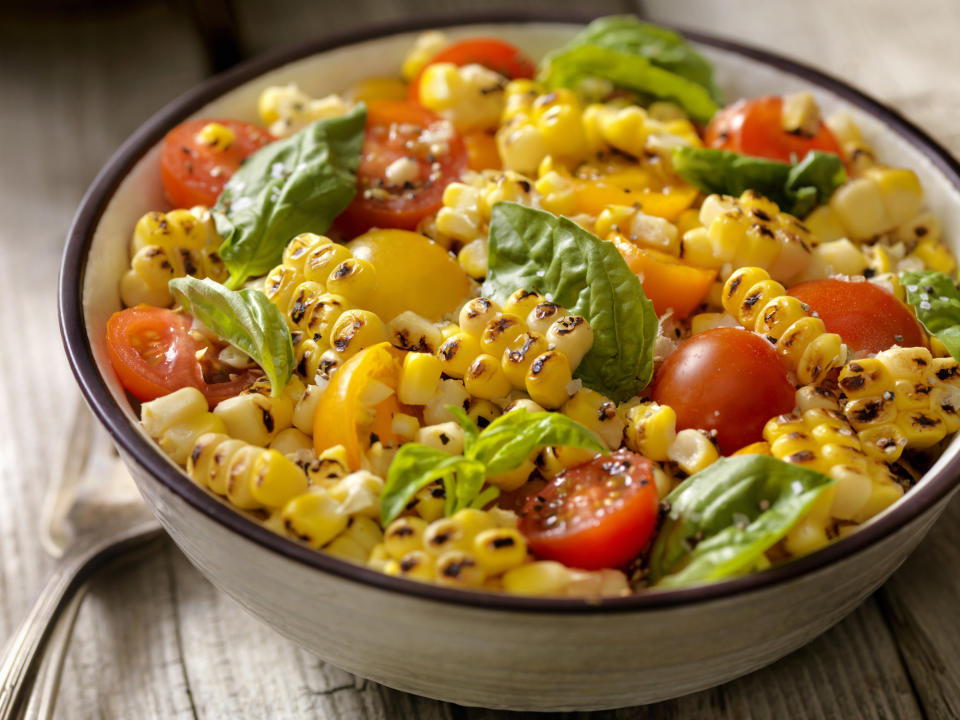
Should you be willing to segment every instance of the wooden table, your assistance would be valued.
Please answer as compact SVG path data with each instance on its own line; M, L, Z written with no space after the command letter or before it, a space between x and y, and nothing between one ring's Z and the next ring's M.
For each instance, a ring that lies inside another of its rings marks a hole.
M65 1L65 11L26 14L8 10L0 22L0 286L4 296L0 326L0 639L10 634L51 564L38 543L39 510L43 487L78 395L62 354L56 326L55 285L63 237L83 191L117 145L159 107L234 58L367 22L416 15L425 9L453 11L478 7L467 0L421 3L411 0L360 0L327 6L295 0L258 4L250 0L234 0L232 22L221 22L230 0L198 0L192 5L182 2L109 3L96 10ZM441 704L396 692L329 667L248 617L233 601L216 591L170 543L162 551L96 582L83 608L65 670L57 716L65 718L491 718L496 713ZM640 718L960 718L960 499L956 500L905 566L856 612L812 644L768 668L724 686L670 702L595 717ZM760 3L744 0L698 4L653 0L636 9L626 0L583 3L537 0L526 5L543 9L611 12L638 9L650 17L714 32L774 49L844 77L905 113L960 155L960 83L960 5L953 0Z

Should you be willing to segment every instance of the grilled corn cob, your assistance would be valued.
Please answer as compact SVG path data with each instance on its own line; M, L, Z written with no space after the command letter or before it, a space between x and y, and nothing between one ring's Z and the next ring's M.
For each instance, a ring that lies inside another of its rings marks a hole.
M787 369L796 373L801 384L817 384L834 368L844 364L847 352L838 334L826 332L823 321L811 315L808 308L797 299L787 295L783 285L771 279L766 271L758 267L744 267L734 272L725 283L722 298L724 309L739 320L744 327L776 340L776 353Z

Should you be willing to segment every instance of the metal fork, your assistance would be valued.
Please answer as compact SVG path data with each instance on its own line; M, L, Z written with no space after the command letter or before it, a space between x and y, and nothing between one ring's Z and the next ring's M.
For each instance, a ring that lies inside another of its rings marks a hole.
M59 560L26 616L8 642L0 659L0 720L18 718L29 707L32 718L52 715L64 659L76 617L89 579L99 571L138 552L159 546L163 534L159 524L148 511L106 433L79 399L61 462L54 464L59 473L52 478L44 505L43 542L45 549ZM30 702L31 692L38 683L40 693ZM44 652L49 649L51 655L44 659Z

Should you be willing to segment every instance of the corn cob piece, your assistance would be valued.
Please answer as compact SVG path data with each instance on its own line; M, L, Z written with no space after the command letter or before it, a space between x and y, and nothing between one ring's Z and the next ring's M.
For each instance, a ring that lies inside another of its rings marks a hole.
M743 326L776 340L776 353L787 369L796 373L801 384L818 384L834 368L844 364L847 352L838 334L826 332L823 321L811 315L808 308L795 298L786 295L786 290L781 284L771 279L766 271L758 267L744 267L734 272L728 279L723 289L722 301L725 310L740 321Z
M626 446L657 462L670 461L675 462L685 474L691 475L709 466L720 457L715 445L702 431L693 429L676 430L676 413L671 407L653 402L641 402L629 408L626 413Z
M142 216L135 227L130 246L131 266L121 279L120 292L123 303L131 307L141 303L159 307L168 307L174 302L167 285L170 279L191 275L223 281L228 274L217 251L222 241L217 233L210 211L201 205L189 210L177 209L166 213L150 212Z
M872 457L888 462L895 462L906 448L927 449L960 428L960 367L952 357L935 357L925 348L894 348L879 353L876 357L849 362L841 371L838 382L845 399L844 414L857 432L865 452Z
M808 229L796 218L779 210L777 205L748 189L738 198L716 195L708 196L701 206L700 219L703 226L689 231L683 236L681 254L685 261L698 266L719 269L722 277L727 277L736 267L755 266L766 269L775 280L786 283L801 275L810 263L813 240Z
M829 407L812 407L802 412L775 417L766 424L763 433L771 455L781 460L813 469L834 478L837 482L787 536L786 545L789 552L798 555L813 551L829 542L833 521L838 520L862 523L894 502L902 495L903 489L893 479L886 464L879 459L867 454L856 433L842 413Z

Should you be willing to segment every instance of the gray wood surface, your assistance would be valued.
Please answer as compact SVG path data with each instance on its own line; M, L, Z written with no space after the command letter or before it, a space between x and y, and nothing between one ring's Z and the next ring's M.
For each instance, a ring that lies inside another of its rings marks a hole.
M10 634L51 564L37 541L42 490L78 395L62 355L56 325L55 284L63 236L85 188L118 144L155 110L207 75L219 56L202 43L211 18L190 11L188 3L144 2L59 13L6 15L0 21L0 278L3 300L0 311L0 439L0 640ZM62 718L441 718L483 720L504 714L442 704L389 690L327 666L247 617L234 602L219 593L169 545L160 552L98 580L84 605L66 667L58 714ZM590 716L598 718L960 718L960 502L955 501L924 543L892 580L850 617L810 645L770 667L719 688L658 705ZM743 0L703 3L648 0L642 7L650 17L715 32L775 49L850 80L917 121L956 153L960 153L960 89L955 74L960 65L960 5L953 0L869 1L792 3ZM350 4L279 0L271 4L238 0L234 3L239 52L255 53L322 33L428 12L517 6L507 2L353 0ZM550 10L589 9L584 3L537 0L522 6ZM608 0L588 4L597 13L629 9L631 2Z

